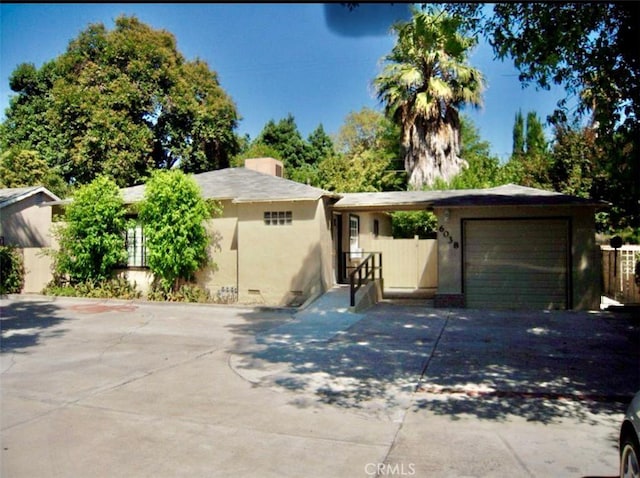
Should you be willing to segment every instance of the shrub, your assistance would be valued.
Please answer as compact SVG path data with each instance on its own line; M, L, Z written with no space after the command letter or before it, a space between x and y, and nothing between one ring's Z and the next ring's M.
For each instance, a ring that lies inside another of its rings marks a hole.
M50 283L43 291L43 294L57 296L100 298L114 298L130 300L142 297L141 293L135 285L130 284L126 278L120 277L110 279L97 282L87 281L74 284L61 284L54 282Z
M183 302L198 303L208 303L213 301L209 292L194 284L182 284L175 290L167 290L161 287L156 287L151 290L147 296L148 300L157 301Z
M181 283L192 280L196 271L209 263L208 250L210 239L205 227L205 221L220 210L218 205L208 204L202 197L199 187L193 178L179 170L155 171L146 185L144 198L139 208L139 216L143 225L147 251L147 263L154 275L158 286L165 292L177 292Z
M22 255L14 246L0 246L0 294L20 293L24 284L24 268Z
M117 186L113 180L106 177L98 177L89 184L80 187L75 194L73 202L67 207L64 222L55 231L61 248L54 253L56 273L70 278L72 283L101 282L110 278L115 267L127 260L124 235L126 224L124 204Z
M433 213L428 211L399 211L392 213L392 234L394 238L413 238L416 234L421 239L430 239L436 237L437 219Z

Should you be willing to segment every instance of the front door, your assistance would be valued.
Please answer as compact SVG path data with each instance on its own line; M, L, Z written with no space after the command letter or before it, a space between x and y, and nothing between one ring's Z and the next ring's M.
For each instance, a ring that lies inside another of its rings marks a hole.
M334 237L333 237L335 252L334 270L335 274L336 283L345 283L346 279L345 267L345 258L343 248L343 227L342 214L334 214L333 218L334 232Z

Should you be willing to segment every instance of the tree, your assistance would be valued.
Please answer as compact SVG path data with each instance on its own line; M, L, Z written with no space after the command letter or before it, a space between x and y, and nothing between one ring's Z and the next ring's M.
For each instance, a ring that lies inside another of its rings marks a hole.
M526 153L528 156L544 154L547 152L547 146L543 127L541 122L534 110L527 113L526 124Z
M524 118L520 109L516 114L513 129L513 144L512 157L515 157L524 155L525 149L525 143L524 130L525 132Z
M0 145L4 152L11 147L37 151L50 167L57 167L67 182L84 184L101 174L111 176L121 187L142 182L152 169L179 166L189 171L201 171L227 166L231 155L236 152L237 140L233 132L238 120L235 105L220 86L215 73L201 60L187 61L177 49L175 37L165 30L155 30L133 17L121 16L115 20L115 28L109 32L102 24L92 24L71 41L63 54L44 64L39 70L30 64L19 65L11 75L10 85L14 93L0 131Z
M301 167L308 162L307 149L305 142L299 132L293 116L290 113L286 118L282 119L277 123L271 119L265 126L259 135L256 141L272 148L277 151L284 164L285 174L288 178L293 170Z
M436 11L430 13L413 9L411 22L395 24L394 30L397 34L397 41L391 53L385 57L386 64L383 71L374 81L378 96L384 103L387 114L401 127L405 164L410 187L419 189L424 185L432 185L437 178L448 180L460 171L466 164L459 156L459 108L466 104L474 106L480 105L484 81L481 73L467 64L467 54L476 43L475 37L464 36L464 23L460 18Z
M324 130L321 123L308 137L305 146L305 150L304 163L289 171L288 175L290 179L302 183L318 186L320 185L319 166L324 159L334 157L334 147L333 142Z
M596 143L596 135L594 129L581 127L577 124L564 124L555 124L554 139L551 155L552 161L551 176L554 189L563 193L583 197L590 197L593 192L594 179L599 180L593 176L601 176L599 162L603 161L602 150Z
M515 118L513 130L514 140L514 146L511 158L500 170L501 181L511 182L525 186L547 189L553 189L550 171L552 164L542 123L535 112L531 111L527 113L525 125L522 112L518 111Z
M322 124L321 124L307 137L308 151L307 163L314 166L320 163L325 158L332 155L335 150L333 142L330 136L326 133Z
M336 152L322 160L319 165L319 186L329 190L343 192L383 191L401 189L404 185L404 177L398 175L396 163L399 155L399 129L381 113L369 108L364 108L359 111L348 114L336 137Z
M232 158L231 163L232 167L243 167L245 159L268 157L280 160L282 160L281 154L272 147L258 141L248 142L245 148Z
M391 156L400 156L400 128L378 111L364 106L361 110L349 113L336 136L336 151L350 155L353 155L366 150L378 150L382 149Z
M193 178L179 170L154 171L145 188L144 199L139 207L139 217L143 225L147 251L147 262L162 292L177 291L182 282L192 280L195 272L210 262L208 255L210 237L205 227L205 221L221 211L217 204L208 204L202 197L199 187Z
M640 105L640 91L637 80L640 69L637 53L637 42L640 19L638 9L634 6L623 2L601 3L561 3L551 4L529 3L501 3L494 6L493 13L486 23L485 30L495 51L499 58L511 57L520 71L520 79L526 84L532 82L547 90L552 83L561 84L571 93L581 98L580 111L593 113L601 126L601 134L612 131L620 121L631 123L637 122Z
M610 227L640 228L640 164L637 159L640 152L638 141L640 137L640 89L637 84L640 73L640 63L637 51L637 39L640 35L640 12L632 2L588 3L563 2L555 3L523 3L507 2L494 5L490 13L480 4L447 4L444 9L462 18L485 35L499 59L510 57L520 72L520 79L523 85L533 84L546 90L553 84L562 85L569 95L558 103L553 121L561 124L575 120L567 113L567 98L578 98L577 118L582 119L588 114L590 123L597 133L596 142L604 151L605 162L601 163L600 170L607 178L605 183L610 186L593 188L594 198L608 200L614 204Z
M475 189L492 187L507 183L510 179L500 165L499 159L491 155L489 142L481 139L478 129L468 116L461 115L461 149L460 156L466 160L469 166L447 182L440 179L435 181L434 189Z
M433 212L429 211L398 211L392 213L392 234L394 238L405 238L412 239L416 235L421 239L431 239L435 237L437 225L437 218Z
M101 175L86 185L80 186L76 192L71 203L67 206L63 222L55 231L59 244L59 250L54 253L56 272L61 275L67 275L72 282L102 281L110 278L114 269L125 262L127 257L124 236L126 227L125 210L119 189L113 180Z
M22 150L15 148L11 148L0 155L0 187L6 187L10 188L32 186L44 186L54 193L60 196L64 196L68 189L61 175L51 168L37 151Z
M24 260L21 252L17 247L10 245L11 246L0 245L0 294L9 294L20 293L24 285Z

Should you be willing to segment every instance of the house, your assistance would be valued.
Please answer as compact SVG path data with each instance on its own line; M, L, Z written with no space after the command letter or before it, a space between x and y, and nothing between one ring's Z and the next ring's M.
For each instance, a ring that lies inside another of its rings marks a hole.
M51 247L52 243L51 229L52 221L51 207L46 207L46 203L60 199L45 187L39 186L0 189L0 244L15 246L21 250L24 262L25 276L23 291L29 293L40 292L51 279L51 258L43 254L45 248Z
M331 203L338 198L336 194L282 178L282 163L269 157L247 162L245 168L231 168L196 174L194 178L201 189L204 198L219 201L223 208L222 216L211 220L207 226L212 234L211 256L216 266L206 268L197 274L197 282L215 296L237 295L237 300L242 303L289 305L299 305L311 297L317 296L333 285L331 219L329 212ZM127 276L145 289L152 279L141 261L143 243L140 227L137 233L133 230L130 237L137 238L139 246L130 247ZM136 203L144 197L144 185L122 189L125 203Z
M515 185L506 185L494 188L476 190L420 191L345 194L333 207L334 214L350 215L378 213L399 210L432 210L438 218L437 257L437 284L434 305L476 308L596 309L600 306L600 253L595 241L595 210L607 206L603 202Z
M337 194L282 178L282 163L270 158L248 159L244 168L230 168L193 175L205 198L218 200L223 207L223 215L208 222L213 241L211 253L215 266L197 272L197 282L213 295L248 304L298 305L320 294L337 283L346 283L348 275L370 252L381 252L385 293L432 298L436 307L560 309L595 309L599 308L601 283L600 251L595 242L595 211L608 205L603 202L514 185L475 190L409 191ZM432 210L438 219L437 237L430 239L393 239L390 213L404 210ZM129 260L124 274L144 290L149 287L152 278L145 263L144 239L140 225L127 232ZM142 185L122 190L125 203L133 204L143 199L144 189Z

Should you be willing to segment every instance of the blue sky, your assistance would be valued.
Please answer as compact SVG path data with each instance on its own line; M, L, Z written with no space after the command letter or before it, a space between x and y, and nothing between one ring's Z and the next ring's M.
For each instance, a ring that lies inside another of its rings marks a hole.
M321 123L329 134L337 132L348 113L366 107L381 109L370 83L380 70L380 59L392 49L395 38L388 32L393 19L408 18L408 4L362 5L352 13L336 4L329 7L320 4L0 4L0 108L3 117L11 93L7 79L18 64L28 61L38 66L64 52L68 43L91 23L102 23L111 30L115 18L121 14L133 15L154 28L167 30L176 36L178 48L187 59L202 58L218 73L222 86L235 102L242 119L237 131L255 138L270 119L278 120L292 114L304 138ZM484 73L489 85L484 95L484 106L479 110L466 110L480 130L481 136L492 144L492 152L505 161L511 151L513 119L519 108L525 113L534 109L543 120L553 111L556 101L564 95L564 90L536 91L534 87L522 88L511 61L501 62L493 59L493 51L482 43L471 55L470 62Z

